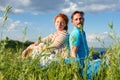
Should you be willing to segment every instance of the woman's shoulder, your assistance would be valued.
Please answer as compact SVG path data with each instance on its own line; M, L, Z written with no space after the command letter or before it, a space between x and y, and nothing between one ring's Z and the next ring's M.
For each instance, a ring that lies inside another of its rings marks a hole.
M52 32L54 33L49 34L49 36L53 36L52 37L57 35L57 32Z
M53 38L54 37L60 37L64 38L65 37L69 37L69 33L66 31L64 30L60 32L54 32L49 35Z
M65 35L65 36L69 35L68 31L64 30L59 34Z

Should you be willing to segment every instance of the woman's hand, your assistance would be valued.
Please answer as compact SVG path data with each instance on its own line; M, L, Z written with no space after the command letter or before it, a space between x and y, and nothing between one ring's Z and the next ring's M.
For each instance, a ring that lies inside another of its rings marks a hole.
M21 58L24 59L25 58L27 54L27 50L25 49L22 53L22 54Z
M24 59L29 52L34 49L35 45L33 44L32 44L26 48L22 53L22 54L21 58Z

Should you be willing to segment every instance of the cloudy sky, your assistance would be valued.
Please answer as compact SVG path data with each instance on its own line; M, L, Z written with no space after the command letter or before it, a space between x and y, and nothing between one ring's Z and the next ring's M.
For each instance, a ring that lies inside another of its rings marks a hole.
M72 12L73 12L76 10L81 10L85 12L85 22L84 29L86 32L88 43L89 47L93 46L94 47L100 47L100 41L99 43L96 39L96 37L98 37L103 41L105 42L105 46L109 46L112 40L110 39L108 35L111 34L111 31L108 26L112 21L114 29L118 38L120 38L120 23L119 25L120 17L120 9L119 4L120 6L120 0L0 0L0 34L2 31L3 36L7 36L11 39L18 40L22 41L23 39L24 34L22 33L26 26L27 28L26 40L35 41L37 40L39 36L45 37L46 36L53 32L55 32L55 29L53 20L55 16L59 13L63 13L67 14L70 20L69 21L69 33L72 31L73 27L70 17ZM8 19L6 23L4 28L1 27L1 25L3 14L5 10L6 6L8 6L8 4L11 8L11 12L8 15Z

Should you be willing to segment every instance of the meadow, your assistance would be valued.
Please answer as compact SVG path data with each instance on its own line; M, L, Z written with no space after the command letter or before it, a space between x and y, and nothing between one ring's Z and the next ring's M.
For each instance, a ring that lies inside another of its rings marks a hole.
M90 53L89 57L85 60L86 67L85 65L84 72L85 77L84 75L83 77L81 73L80 74L80 69L77 64L76 62L69 63L65 63L64 61L65 60L60 57L59 57L56 63L56 61L51 62L48 67L43 67L39 65L39 60L41 56L40 57L33 60L29 59L29 57L28 57L24 59L25 60L21 59L21 54L24 49L29 45L33 43L29 41L23 42L12 40L7 37L4 38L6 39L1 39L3 38L2 34L2 30L1 32L0 43L0 80L88 80L88 74L87 70L88 68L88 64L87 66L88 61L93 61L95 60L91 57L95 54L99 54L99 52L94 50L93 48L90 48ZM115 43L111 44L109 48L106 48L105 55L101 55L100 58L102 61L101 65L96 75L95 73L91 79L92 80L119 80L120 78L120 39L118 38L117 37L112 23L109 24L110 32L114 34L109 34L109 36L114 42ZM4 13L2 24L0 27L4 28L4 25L7 19L7 15L10 11L10 6L6 7L6 11ZM101 44L103 47L104 49L104 41L102 41L98 38L96 38ZM109 59L106 59L106 55L107 55ZM93 69L92 73L96 72ZM24 37L26 33L24 30Z

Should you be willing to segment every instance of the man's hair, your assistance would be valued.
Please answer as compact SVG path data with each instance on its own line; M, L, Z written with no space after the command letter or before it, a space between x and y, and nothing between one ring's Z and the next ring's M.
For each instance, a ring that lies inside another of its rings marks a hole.
M79 14L83 16L84 16L84 12L82 11L74 11L71 16L71 19L73 19L73 16L78 13Z

